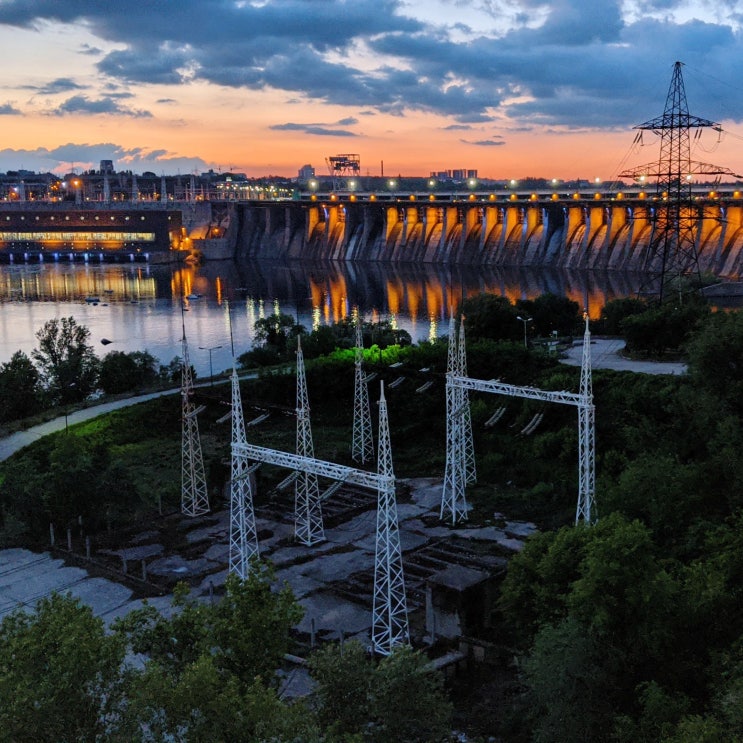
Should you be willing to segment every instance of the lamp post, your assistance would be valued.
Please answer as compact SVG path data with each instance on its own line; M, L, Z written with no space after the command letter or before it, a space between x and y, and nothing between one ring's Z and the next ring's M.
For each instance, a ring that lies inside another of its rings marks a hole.
M68 411L69 403L65 400L61 400L64 404L65 431L65 434L68 434L68 417L69 409ZM75 382L71 382L66 384L62 385L62 390L67 390L75 388L78 384ZM63 392L63 397L67 396Z
M199 347L200 350L207 350L209 354L210 381L210 386L213 386L213 376L212 357L212 353L214 350L221 349L223 345L219 345L211 347Z
M524 345L525 349L528 349L527 332L527 323L532 322L532 318L526 317L517 316L517 320L523 322L524 326Z

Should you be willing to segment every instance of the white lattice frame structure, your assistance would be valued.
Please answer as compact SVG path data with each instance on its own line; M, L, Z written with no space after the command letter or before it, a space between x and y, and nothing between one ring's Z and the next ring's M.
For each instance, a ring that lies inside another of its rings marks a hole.
M459 376L467 376L460 371L461 361L458 346L455 319L451 314L449 326L449 340L447 360L446 409L446 461L440 513L441 521L449 520L455 524L468 518L466 497L467 467L465 421L464 416L465 408L470 408L464 388L450 383L453 378Z
M251 477L253 469L244 453L244 447L247 442L239 381L236 365L231 376L231 391L232 395L231 418L232 434L231 449L230 516L229 572L245 580L250 573L251 561L259 556L259 550L255 520Z
M470 404L467 390L462 390L460 403L461 411L461 445L463 449L463 462L465 473L465 484L475 483L477 479ZM467 370L465 338L464 316L461 316L459 335L456 346L457 352L457 376L468 377Z
M593 403L591 376L590 333L586 316L582 362L580 393L572 393L565 391L549 391L536 388L511 385L495 380L486 381L452 374L447 374L447 429L461 427L458 421L462 416L455 410L449 412L449 399L456 399L456 389L470 390L575 406L578 410L579 445L578 458L579 481L576 514L576 524L582 520L590 525L597 520L595 504L595 407ZM447 501L446 480L442 496L442 519L445 512L450 512L454 523L459 520L456 516L464 511L462 518L466 518L466 502L464 494L465 474L459 439L447 436L447 446L459 446L461 453L447 451L447 466L450 461L460 465L456 472L459 488L456 492L453 487ZM460 503L452 501L453 495L460 492Z
M195 407L193 400L193 375L189 359L188 346L184 330L182 341L182 371L181 397L182 403L182 471L181 510L184 515L194 517L208 513L209 507L207 487L200 441L197 416L200 410Z
M376 654L389 655L395 647L410 643L403 569L395 493L395 487L386 401L382 382L379 404L378 474L379 478L375 555L372 637L372 648Z
M298 541L308 546L313 545L325 540L321 501L317 475L307 470L300 470L295 480L295 536ZM297 419L296 440L296 451L298 456L309 459L314 458L314 452L305 372L301 342L298 335L297 354L297 376L296 415Z
M373 608L372 641L375 652L385 655L390 653L397 645L408 642L409 634L395 495L395 479L393 475L386 402L380 401L380 464L376 473L358 469L297 454L267 448L248 443L233 444L233 451L241 455L246 460L268 464L333 480L374 489L378 491L378 506L375 557L375 578Z
M351 454L354 461L364 464L374 458L374 447L369 399L366 377L363 370L363 344L361 320L357 314L356 322L355 373L354 396L354 407Z

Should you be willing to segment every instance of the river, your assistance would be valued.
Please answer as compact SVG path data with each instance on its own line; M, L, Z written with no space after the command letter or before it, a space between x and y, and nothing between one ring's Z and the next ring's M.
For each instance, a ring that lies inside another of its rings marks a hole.
M636 294L640 277L626 274L502 268L364 263L267 263L239 264L223 260L198 266L131 264L84 264L46 263L0 266L0 363L8 361L17 349L29 354L37 344L35 333L49 319L70 316L91 330L91 341L99 357L111 350L129 351L147 350L165 364L180 353L184 325L191 358L198 375L208 375L210 362L215 373L231 367L229 320L231 314L236 356L250 348L254 337L253 327L256 320L277 311L294 316L308 329L349 317L356 306L365 320L391 320L419 342L447 333L449 308L464 297L487 291L514 300L549 292L567 296L587 308L591 317L598 317L606 300Z

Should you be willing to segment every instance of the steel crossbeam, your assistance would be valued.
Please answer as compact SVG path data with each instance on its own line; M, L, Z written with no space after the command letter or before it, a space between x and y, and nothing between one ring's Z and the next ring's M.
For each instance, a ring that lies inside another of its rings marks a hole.
M581 521L592 525L597 519L595 496L595 406L593 402L589 321L586 313L581 368L580 392L552 391L526 386L509 385L498 380L481 380L462 375L462 363L454 364L455 352L451 349L454 325L451 321L450 338L449 371L447 375L447 462L442 496L441 519L451 513L452 523L466 519L465 477L464 456L468 447L464 446L462 421L465 408L463 396L466 390L490 393L554 403L572 405L578 409L578 468L579 474L578 501L576 509L576 524ZM537 420L536 416L521 433L531 433Z
M234 447L236 451L240 451L250 460L255 460L285 468L308 473L334 480L341 480L348 483L374 489L395 483L394 477L385 476L314 458L300 456L293 453L280 451L251 444L245 444Z
M453 385L464 389L543 401L547 402L567 404L579 407L591 404L591 399L578 393L573 393L565 391L551 391L530 387L511 385L495 380L482 380L468 377L452 376L448 381Z

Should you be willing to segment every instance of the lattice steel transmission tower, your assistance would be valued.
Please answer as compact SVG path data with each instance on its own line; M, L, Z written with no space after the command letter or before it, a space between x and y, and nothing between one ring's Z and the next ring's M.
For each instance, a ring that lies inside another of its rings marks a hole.
M197 415L204 407L195 407L194 400L193 373L190 362L184 320L182 315L183 334L182 339L182 379L181 390L182 412L182 480L181 509L183 514L192 517L203 515L209 511L207 487L200 441Z
M375 653L388 656L396 646L409 643L409 632L401 549L396 504L395 487L386 399L382 381L379 404L378 473L379 477L374 578L372 633L372 646Z
M440 513L441 520L450 519L452 524L468 519L465 489L467 482L467 439L465 431L465 409L469 411L469 402L463 389L450 383L453 378L461 376L459 369L460 361L455 320L452 314L449 325L449 340L447 362L446 404L447 410L446 427L447 435L445 472Z
M703 128L711 128L721 133L721 126L715 122L689 114L685 88L681 71L682 63L676 61L663 114L635 127L639 131L635 141L641 141L643 131L650 131L660 137L660 153L657 161L624 171L618 177L656 178L656 199L651 208L652 232L644 260L644 269L652 292L658 294L659 303L663 301L671 283L685 276L699 275L696 229L703 215L703 207L694 202L692 194L692 178L699 175L737 175L726 168L691 160L691 129L695 130L694 139L698 139Z
M462 443L466 484L476 483L477 479L470 404L468 390L461 388L462 424ZM465 335L464 316L461 316L459 335L457 346L457 375L461 377L467 377L467 369Z
M354 461L364 464L374 458L374 447L370 407L366 377L363 368L363 340L361 319L357 312L356 319L355 377L354 394L354 409L351 453Z
M233 347L233 371L231 377L231 423L232 431L231 454L230 513L229 571L244 580L249 576L252 558L260 556L256 528L251 477L254 468L250 467L245 451L247 442L239 381Z
M589 319L586 311L583 352L581 368L580 389L581 402L578 406L579 440L579 490L576 514L576 525L581 519L590 524L595 523L597 516L595 505L595 407L593 403Z
M295 480L295 535L298 540L309 547L325 539L321 503L317 475L306 471L299 471ZM311 428L310 415L305 372L301 342L298 335L297 342L297 384L296 407L297 424L296 441L296 455L305 458L314 458L314 449Z

